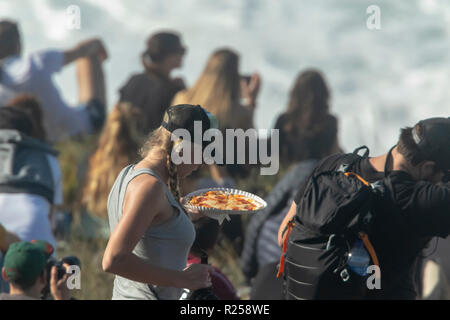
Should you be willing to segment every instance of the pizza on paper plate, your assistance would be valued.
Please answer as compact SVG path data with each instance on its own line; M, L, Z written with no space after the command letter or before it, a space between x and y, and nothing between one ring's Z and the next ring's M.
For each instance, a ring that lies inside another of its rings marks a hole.
M231 194L221 191L209 191L205 193L197 196L192 197L189 202L191 205L222 210L249 211L254 211L259 209L263 206L253 199L243 195L235 194Z

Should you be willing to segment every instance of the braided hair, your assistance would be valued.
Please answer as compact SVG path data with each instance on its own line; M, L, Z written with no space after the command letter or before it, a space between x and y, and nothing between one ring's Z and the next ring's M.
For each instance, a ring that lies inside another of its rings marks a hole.
M179 188L177 166L172 162L171 157L172 151L176 144L171 138L171 133L163 127L160 127L151 132L147 140L142 148L140 152L142 158L145 158L149 151L154 148L160 148L166 155L167 160L166 163L169 175L168 187L175 199L175 200L179 201L180 197L180 193ZM167 113L164 118L167 122Z
M171 156L172 150L174 146L174 142L175 141L171 140L167 151L167 165L169 176L169 189L173 195L176 201L179 201L180 197L179 185L177 168L173 161L171 160Z

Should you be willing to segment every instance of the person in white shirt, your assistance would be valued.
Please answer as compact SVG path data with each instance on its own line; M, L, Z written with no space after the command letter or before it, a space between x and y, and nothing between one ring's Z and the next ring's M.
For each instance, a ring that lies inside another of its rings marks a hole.
M42 106L44 126L47 132L49 142L55 142L82 133L91 133L98 130L102 127L105 116L105 89L104 78L101 63L108 57L105 48L101 40L97 39L87 40L68 50L46 50L33 53L25 57L21 56L22 48L20 34L17 24L3 19L0 23L0 105L5 105L18 94L23 93L34 95ZM53 74L58 72L65 66L77 61L80 106L74 107L68 105L63 99L52 78Z
M36 113L32 108L34 104L27 102L26 98L22 98L22 104L19 99L15 106L0 107L0 222L6 229L16 234L21 241L44 240L56 248L56 242L51 228L50 217L52 210L63 203L62 190L62 182L61 171L56 157L57 153L51 146L36 135L40 130L36 121L37 117L29 116ZM8 292L8 285L0 278L0 292ZM4 263L0 256L0 266Z
M36 125L27 112L19 106L0 107L0 149L0 189L0 222L5 228L14 233L23 241L44 240L56 248L56 242L51 229L50 216L53 209L63 204L62 181L61 171L57 158L57 152L46 143L33 136ZM12 161L12 168L7 164Z

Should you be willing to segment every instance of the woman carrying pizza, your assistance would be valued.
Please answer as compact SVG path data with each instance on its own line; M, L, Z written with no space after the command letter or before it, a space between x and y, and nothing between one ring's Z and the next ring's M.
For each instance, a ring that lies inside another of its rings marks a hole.
M191 246L195 238L195 230L191 221L201 217L198 212L188 211L180 206L179 201L178 180L184 178L197 169L200 165L183 163L176 166L171 157L173 149L179 144L181 140L172 141L172 132L177 129L186 129L194 138L194 121L201 121L203 132L210 128L217 128L217 119L199 106L187 105L179 105L167 108L162 125L151 133L141 152L142 160L136 164L125 167L116 178L108 199L108 214L111 233L102 262L103 271L116 274L112 299L180 299L183 287L192 290L212 286L209 273L213 270L207 265L193 264L186 268L186 263Z

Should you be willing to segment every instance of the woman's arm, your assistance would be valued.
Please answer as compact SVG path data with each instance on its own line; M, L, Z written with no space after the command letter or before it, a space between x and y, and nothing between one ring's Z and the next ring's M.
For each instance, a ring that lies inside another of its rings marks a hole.
M282 246L284 239L284 238L286 235L285 231L290 220L291 221L292 220L296 213L297 207L295 201L292 201L291 207L290 208L282 222L279 229L278 234L278 243L280 247Z
M145 231L160 211L163 206L166 199L163 188L156 182L144 176L140 176L133 180L128 187L125 198L122 216L111 235L103 258L102 265L104 271L119 275L128 279L144 283L150 283L155 285L194 289L208 286L209 282L207 280L210 267L206 266L195 266L184 271L171 270L153 265L148 263L131 252L142 237Z
M99 39L91 39L80 43L76 46L68 50L64 51L64 65L70 64L76 60L81 58L86 57L93 55L97 55L101 61L107 60L107 53L102 41Z

